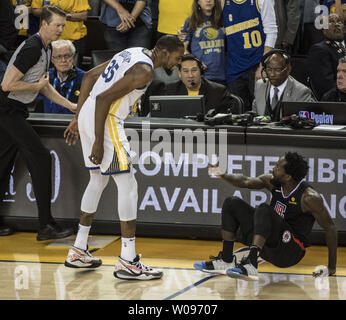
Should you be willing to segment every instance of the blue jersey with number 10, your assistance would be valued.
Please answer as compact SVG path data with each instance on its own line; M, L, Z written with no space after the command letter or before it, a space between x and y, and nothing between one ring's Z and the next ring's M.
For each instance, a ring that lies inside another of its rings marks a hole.
M227 73L226 71L227 82L231 82L239 77L241 73L259 63L263 55L264 50L265 36L263 29L263 25L258 0L226 0L223 11L223 15L227 46Z

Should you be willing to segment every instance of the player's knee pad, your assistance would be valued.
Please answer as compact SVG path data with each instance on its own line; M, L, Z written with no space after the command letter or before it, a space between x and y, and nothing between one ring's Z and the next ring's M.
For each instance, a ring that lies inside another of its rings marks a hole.
M255 211L254 216L254 233L257 234L261 235L266 238L268 238L270 234L272 225L272 221L273 209L267 204L263 203L258 206Z
M222 208L222 213L231 213L231 214L237 211L242 205L244 201L240 198L233 196L229 197L227 197L224 202Z
M231 231L233 232L237 227L239 223L237 223L236 215L239 210L241 210L241 208L243 200L237 197L232 196L227 198L226 198L224 202L223 201L222 212L222 227L224 230Z
M114 175L112 176L115 181L117 185L118 193L118 212L120 221L127 221L136 220L137 216L138 191L137 182L134 176L132 171L129 173Z
M87 187L84 193L81 204L81 211L88 213L95 213L101 196L104 189L108 183L109 179L109 176L101 175L100 170L90 170L90 179Z

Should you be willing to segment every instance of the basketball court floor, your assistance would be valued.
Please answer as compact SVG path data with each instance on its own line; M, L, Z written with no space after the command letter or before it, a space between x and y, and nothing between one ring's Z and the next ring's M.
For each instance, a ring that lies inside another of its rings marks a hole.
M222 275L211 275L192 269L195 261L209 260L209 255L217 255L222 245L219 241L144 238L136 238L136 252L142 254L142 260L145 264L163 269L164 275L162 279L150 281L126 281L117 279L112 274L121 246L120 236L90 236L89 247L94 255L102 259L103 265L96 269L68 269L63 265L69 247L74 241L75 236L55 241L36 242L36 233L16 233L10 236L0 237L0 300L172 300L191 300L195 301L212 300L346 300L346 247L338 248L337 276L316 278L311 275L317 265L327 265L327 248L322 246L308 247L306 257L296 266L285 269L276 268L266 262L259 265L259 281L253 282L233 279ZM237 242L236 249L244 247Z

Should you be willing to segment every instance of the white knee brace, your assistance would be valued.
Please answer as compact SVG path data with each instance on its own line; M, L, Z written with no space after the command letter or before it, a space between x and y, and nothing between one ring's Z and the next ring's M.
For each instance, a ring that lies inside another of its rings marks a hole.
M110 177L106 175L101 175L100 170L90 170L90 180L82 198L81 205L81 211L88 213L95 213L101 196L104 189L108 183Z
M118 212L120 221L127 221L136 220L137 216L137 212L138 194L137 182L135 178L132 170L128 173L124 173L113 175L112 176L117 186L118 192Z

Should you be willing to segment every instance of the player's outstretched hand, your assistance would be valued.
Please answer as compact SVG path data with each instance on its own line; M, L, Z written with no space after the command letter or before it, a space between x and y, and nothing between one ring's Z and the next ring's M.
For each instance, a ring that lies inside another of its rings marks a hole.
M213 175L217 177L218 178L223 178L221 177L225 174L224 173L221 169L218 164L214 165L209 164L208 167L208 175L211 176Z
M74 145L75 145L79 137L78 124L78 120L75 116L71 121L67 128L65 129L64 134L65 141L69 146Z

